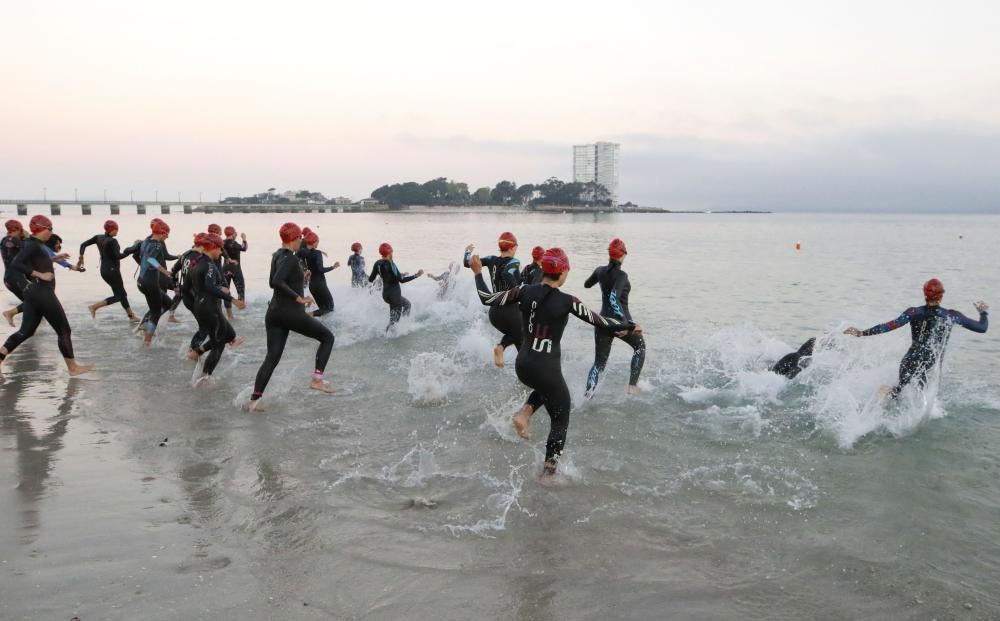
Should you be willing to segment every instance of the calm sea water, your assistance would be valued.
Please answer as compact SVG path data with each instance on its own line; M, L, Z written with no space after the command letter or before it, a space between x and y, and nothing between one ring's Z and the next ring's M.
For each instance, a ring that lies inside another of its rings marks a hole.
M210 387L191 389L194 367L182 358L195 321L182 309L180 325L164 324L152 350L142 350L119 309L103 309L92 322L85 305L107 295L92 253L86 275L57 271L58 291L71 319L78 358L98 366L91 377L69 380L47 327L4 364L0 412L0 619L166 619L459 619L702 618L707 619L1000 618L1000 388L997 337L955 329L940 381L887 410L873 398L880 384L891 383L909 340L908 329L869 339L836 338L794 382L766 373L767 366L809 337L887 321L921 300L920 284L935 275L947 286L944 304L974 317L973 300L999 303L996 247L1000 217L978 216L401 214L173 216L169 247L176 252L211 220L247 232L251 248L244 261L250 305L233 324L247 344L226 353ZM401 270L443 272L469 242L490 253L503 229L520 237L522 258L533 245L565 247L574 266L565 289L599 308L599 292L581 287L614 235L628 243L632 314L645 330L649 351L638 397L625 396L630 349L618 342L596 398L581 400L594 349L591 327L572 321L564 339L564 369L575 403L560 486L538 485L547 416L535 416L530 443L517 440L508 422L526 394L514 375L512 350L505 370L492 367L490 350L496 338L466 269L445 301L428 278L403 286L415 312L390 339L383 336L388 313L378 294L350 290L346 261L351 241L362 241L370 267L380 241L392 242ZM263 354L267 267L280 223L292 218L319 231L322 249L345 266L330 275L337 311L329 322L338 339L327 375L339 392L331 398L305 390L316 347L294 335L266 395L267 414L240 412ZM54 222L70 248L99 231L104 216L63 215ZM122 215L122 242L145 235L148 217ZM134 306L145 305L129 281Z

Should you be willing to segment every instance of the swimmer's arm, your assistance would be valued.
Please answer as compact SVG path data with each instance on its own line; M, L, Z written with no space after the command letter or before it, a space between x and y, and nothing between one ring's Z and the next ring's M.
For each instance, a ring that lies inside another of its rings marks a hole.
M224 301L232 301L233 298L223 290L219 285L214 270L210 265L209 269L205 270L204 283L205 291L211 296Z
M119 242L113 238L107 242L109 246L108 254L120 260L128 256L134 252L134 248L127 248L123 251L121 248Z
M378 274L378 261L376 261L376 262L373 266L371 273L368 279L369 283L373 283L375 279Z
M571 296L572 302L572 313L579 319L597 327L614 333L621 332L631 333L637 328L633 322L613 317L602 316L592 311L576 297Z
M86 248L93 244L97 243L97 234L85 242L81 243L79 250L79 256L84 256Z
M398 276L400 283L406 283L414 280L423 274L423 270L421 270L414 274L405 276L401 275Z
M593 273L588 277L584 284L584 288L590 288L597 284L599 279L597 270L595 269Z
M477 290L480 300L483 305L494 306L502 306L516 302L520 299L522 286L520 285L508 290L496 293L490 292L486 284L481 271L475 277Z
M897 318L888 322L877 325L865 330L859 330L852 327L845 330L845 334L859 337L877 335L889 332L895 330L908 324L919 312L917 308L911 307L906 310Z
M283 261L279 261L273 273L269 284L272 289L283 294L292 299L296 299L300 296L287 284L290 277L291 267L297 260L293 255L284 257Z
M988 311L983 309L980 313L980 319L977 321L969 318L960 312L952 310L949 313L954 322L971 331L979 333L983 333L987 332L988 326Z

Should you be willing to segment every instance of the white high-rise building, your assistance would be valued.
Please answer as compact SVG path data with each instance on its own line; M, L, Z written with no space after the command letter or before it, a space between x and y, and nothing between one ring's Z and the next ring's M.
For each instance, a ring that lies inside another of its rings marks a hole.
M573 170L573 181L582 183L597 182L610 192L613 207L618 205L618 192L619 178L618 169L620 144L605 142L598 142L594 144L580 145L574 145Z

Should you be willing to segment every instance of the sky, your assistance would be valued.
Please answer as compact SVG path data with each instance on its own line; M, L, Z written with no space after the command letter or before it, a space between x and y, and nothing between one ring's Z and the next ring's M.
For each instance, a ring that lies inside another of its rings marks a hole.
M508 0L502 3L426 0L421 2L105 1L0 1L0 198L72 198L127 198L243 196L275 187L362 198L382 184L447 176L480 188L508 178L522 184L571 177L572 144L606 140L621 143L620 198L644 205L675 208L873 211L1000 211L1000 3L993 1L729 1L673 2Z

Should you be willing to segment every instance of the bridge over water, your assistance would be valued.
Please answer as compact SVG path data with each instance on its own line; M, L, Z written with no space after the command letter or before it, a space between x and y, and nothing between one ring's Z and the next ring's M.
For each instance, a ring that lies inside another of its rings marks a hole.
M112 215L119 215L123 206L143 216L151 208L154 213L169 214L174 210L187 214L198 213L325 213L375 211L386 210L387 206L380 204L358 203L343 205L256 203L237 204L213 202L167 201L134 201L40 200L0 199L0 212L4 211L3 206L13 206L18 216L27 216L29 212L40 213L46 211L52 215L61 215L63 207L78 206L83 215L92 215L94 206L107 206Z

